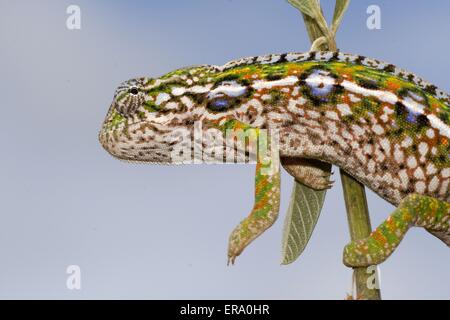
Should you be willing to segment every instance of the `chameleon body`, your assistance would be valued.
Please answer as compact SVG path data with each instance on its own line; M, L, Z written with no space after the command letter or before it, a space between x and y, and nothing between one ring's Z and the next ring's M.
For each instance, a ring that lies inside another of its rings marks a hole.
M365 57L337 52L307 52L269 55L245 58L219 66L203 65L176 70L156 79L138 78L124 82L116 91L114 99L100 133L100 142L107 151L119 159L132 161L171 164L195 162L195 148L204 146L202 141L183 139L183 135L173 133L182 130L192 133L199 122L203 133L212 128L220 132L253 129L259 139L265 131L271 138L276 131L278 139L277 153L288 172L302 182L316 189L330 188L329 171L332 164L340 167L380 196L397 207L393 214L366 239L351 243L344 249L344 263L349 266L362 266L381 263L391 254L411 226L421 226L450 246L450 155L450 97L441 90L413 74L387 63ZM256 158L255 203L252 213L235 228L230 237L228 257L232 262L252 240L273 224L278 215L280 194L280 171L262 172L270 166L278 168L274 155L269 163ZM194 155L187 161L176 161L173 156L174 146L193 142ZM234 158L235 162L246 162L250 153L245 151L245 157ZM219 144L215 151L229 151L229 147ZM223 160L216 157L214 163Z

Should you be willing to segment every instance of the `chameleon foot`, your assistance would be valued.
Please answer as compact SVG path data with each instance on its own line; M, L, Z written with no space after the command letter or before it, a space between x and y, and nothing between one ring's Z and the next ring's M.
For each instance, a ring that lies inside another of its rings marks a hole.
M391 214L387 220L371 233L369 237L349 243L345 248L343 258L345 265L351 267L362 267L379 264L385 261L394 251L399 244L411 226L423 227L448 245L450 245L450 204L446 202L431 197L415 194L411 194L402 200L397 209Z
M284 169L292 176L298 181L311 188L318 190L330 189L333 185L334 181L329 181L332 174L331 169L331 164L317 160L291 157L281 157L281 163Z
M236 257L240 255L245 248L256 238L260 235L275 222L278 216L280 199L280 171L277 169L275 173L269 174L265 174L262 169L264 167L258 162L256 166L255 189L255 204L249 216L245 219L234 229L229 238L228 257L228 264L234 264Z

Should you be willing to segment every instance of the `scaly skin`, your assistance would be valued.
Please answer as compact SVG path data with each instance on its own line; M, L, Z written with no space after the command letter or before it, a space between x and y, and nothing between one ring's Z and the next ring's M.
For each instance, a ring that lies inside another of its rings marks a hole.
M386 63L360 56L333 52L313 52L303 54L294 53L246 58L230 62L223 66L199 66L176 70L157 79L141 78L126 81L118 88L100 133L100 142L107 151L119 159L144 162L172 164L202 162L188 152L198 155L199 147L205 147L205 142L195 138L196 125L201 124L199 131L203 134L212 129L220 133L256 130L258 138L265 129L271 136L276 131L279 136L278 152L284 167L300 181L318 189L330 187L327 164L337 165L398 208L390 217L365 240L349 244L344 251L344 262L351 267L380 263L389 256L410 226L422 226L450 246L449 216L450 150L450 99L447 94L413 74ZM237 227L230 237L229 260L233 262L246 246L272 224L277 217L279 204L279 172L266 175L260 172L266 165L256 158L257 165L255 206L250 216ZM181 143L188 158L182 161L175 157ZM243 151L244 157L233 160L237 163L246 162L252 153ZM220 143L214 150L231 151ZM190 134L194 139L185 139L181 131ZM223 157L217 157L211 162L223 162Z

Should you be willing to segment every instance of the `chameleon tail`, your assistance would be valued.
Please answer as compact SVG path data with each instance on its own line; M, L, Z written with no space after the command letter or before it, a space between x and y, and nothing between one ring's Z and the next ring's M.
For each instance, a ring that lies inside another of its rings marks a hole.
M399 244L411 226L423 227L429 232L437 237L445 243L450 246L450 204L446 202L431 197L415 194L411 194L403 199L396 210L376 229L367 238L352 242L345 247L344 252L344 264L350 267L359 267L379 264L385 261L393 252Z
M261 163L259 161L256 166L255 185L255 201L254 206L249 216L242 221L232 232L229 239L228 256L228 263L234 264L235 258L240 255L245 248L256 238L260 235L276 221L279 212L280 196L280 171L278 167L272 172L268 173L267 167Z

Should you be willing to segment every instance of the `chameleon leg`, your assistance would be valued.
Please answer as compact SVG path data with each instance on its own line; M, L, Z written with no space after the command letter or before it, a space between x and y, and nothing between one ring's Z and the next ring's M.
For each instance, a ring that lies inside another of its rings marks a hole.
M280 196L280 169L269 174L264 171L264 165L258 162L256 165L255 186L255 201L254 206L249 216L242 221L232 232L229 239L228 256L228 263L234 264L235 258L240 255L245 248L256 238L260 235L276 221L279 212Z
M450 246L450 204L446 202L431 197L415 194L411 194L404 198L400 203L397 209L390 215L388 219L384 222L365 239L354 241L347 245L344 250L344 265L351 267L360 267L379 264L385 261L392 253L399 244L410 227L416 226L424 228Z

